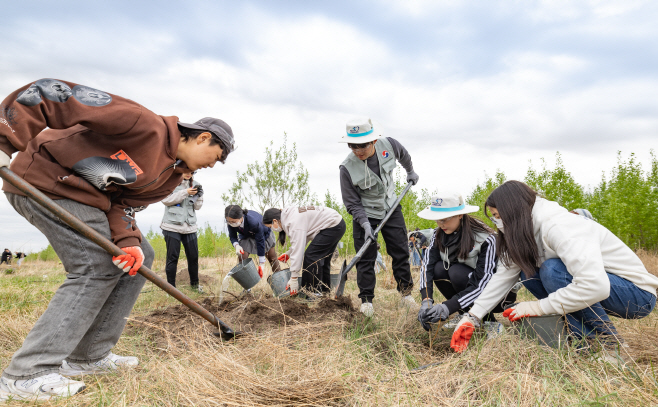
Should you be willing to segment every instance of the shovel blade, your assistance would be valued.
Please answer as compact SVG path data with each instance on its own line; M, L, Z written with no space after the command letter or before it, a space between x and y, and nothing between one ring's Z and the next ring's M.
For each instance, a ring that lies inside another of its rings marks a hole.
M347 266L346 259L341 267L340 273L341 277L339 284L336 290L336 298L340 297L343 294L347 277L347 273L346 275L345 270Z

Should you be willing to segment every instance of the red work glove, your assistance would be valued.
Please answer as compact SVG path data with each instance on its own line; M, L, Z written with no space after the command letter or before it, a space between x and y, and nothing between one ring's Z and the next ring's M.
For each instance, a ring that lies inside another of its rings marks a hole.
M512 322L517 321L525 317L541 316L545 314L540 305L539 301L530 301L526 302L522 302L512 307L507 309L503 312L503 316L507 318Z
M290 290L290 294L291 296L296 295L299 289L298 277L291 277L286 287L286 290Z
M261 279L263 277L263 273L262 266L259 265L258 269L258 273Z
M468 314L465 314L456 327L451 340L451 347L455 352L460 353L467 349L470 340L473 334L476 327L479 327L479 323L473 318Z
M278 259L279 261L288 262L288 261L290 258L290 256L286 253L283 254L278 257Z
M144 259L144 255L141 247L137 246L123 247L122 249L126 254L118 256L113 256L112 260L114 264L125 272L128 272L130 276L136 275L138 269L142 266Z

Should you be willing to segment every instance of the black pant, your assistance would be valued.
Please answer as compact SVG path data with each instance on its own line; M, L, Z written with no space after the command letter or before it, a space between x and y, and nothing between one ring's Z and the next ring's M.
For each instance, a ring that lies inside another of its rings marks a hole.
M182 234L163 230L167 250L166 265L166 272L167 280L171 285L175 286L175 282L177 269L177 265L180 253L180 247L182 242L186 254L188 265L188 270L190 278L190 285L194 287L199 286L198 271L198 245L196 233Z
M302 275L301 287L305 288L311 291L329 292L330 288L331 259L335 250L347 227L343 219L337 225L320 231L314 238L304 253L303 268L304 272Z
M464 290L468 285L470 274L475 270L464 264L460 263L452 264L446 271L442 262L438 262L434 269L434 282L436 286L447 300L452 298L458 293ZM483 319L483 321L496 321L494 313L503 312L505 305L512 304L516 298L516 293L509 293L506 298L499 304L488 314ZM472 305L460 310L460 314L466 312L470 309Z
M409 294L414 286L409 263L409 253L406 226L400 205L399 204L381 230L386 246L387 253L392 257L392 264L393 274L397 284L397 290L404 295ZM375 265L377 254L377 243L372 242L356 265L357 273L357 284L360 290L359 297L364 302L371 302L374 297L374 290L376 283ZM353 234L355 249L357 253L365 243L364 229L357 222L353 222ZM373 230L378 226L381 220L368 218Z

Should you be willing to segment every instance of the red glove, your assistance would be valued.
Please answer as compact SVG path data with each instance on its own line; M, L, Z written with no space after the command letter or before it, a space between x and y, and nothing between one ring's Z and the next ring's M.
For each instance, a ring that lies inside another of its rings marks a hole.
M451 340L451 347L455 352L460 353L467 349L470 340L474 332L475 328L480 324L476 321L467 314L464 315L464 316L456 327Z
M286 253L283 254L278 257L278 259L279 261L288 262L290 258L290 256Z
M137 246L123 247L122 249L126 254L118 256L113 256L112 260L114 264L125 272L128 272L130 276L136 275L138 269L142 266L144 259L144 255L141 247Z
M258 273L261 279L263 276L262 266L259 265L258 269Z
M528 317L541 316L545 314L540 305L539 301L528 301L519 303L512 307L507 309L503 313L503 317L507 318L512 322L520 320L521 318Z

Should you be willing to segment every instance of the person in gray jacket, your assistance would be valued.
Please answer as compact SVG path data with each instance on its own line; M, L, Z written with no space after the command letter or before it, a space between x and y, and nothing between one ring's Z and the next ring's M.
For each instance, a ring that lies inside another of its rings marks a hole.
M160 227L163 231L167 249L166 264L165 268L167 280L171 285L175 286L176 275L181 243L182 243L186 254L191 287L198 292L202 292L202 288L199 284L198 271L198 252L196 211L203 206L203 190L200 184L193 180L193 172L183 173L183 179L176 189L166 198L162 202L166 207L164 216Z
M410 270L405 220L400 205L395 208L391 208L396 199L394 173L398 160L407 172L407 181L415 185L419 178L414 170L410 155L406 149L396 140L390 137L382 137L380 129L375 129L370 119L353 119L347 123L347 132L340 141L348 144L351 152L339 167L342 199L347 210L353 217L353 233L355 249L357 253L369 237L376 242L373 231L389 211L393 209L393 213L381 230L386 246L387 252L392 258L392 268L398 291L402 296L402 305L416 306L416 302L410 294L413 287L413 281ZM357 284L360 290L359 297L362 302L360 310L366 316L372 316L374 312L372 304L376 282L375 265L377 254L376 244L371 244L356 264L357 274Z

